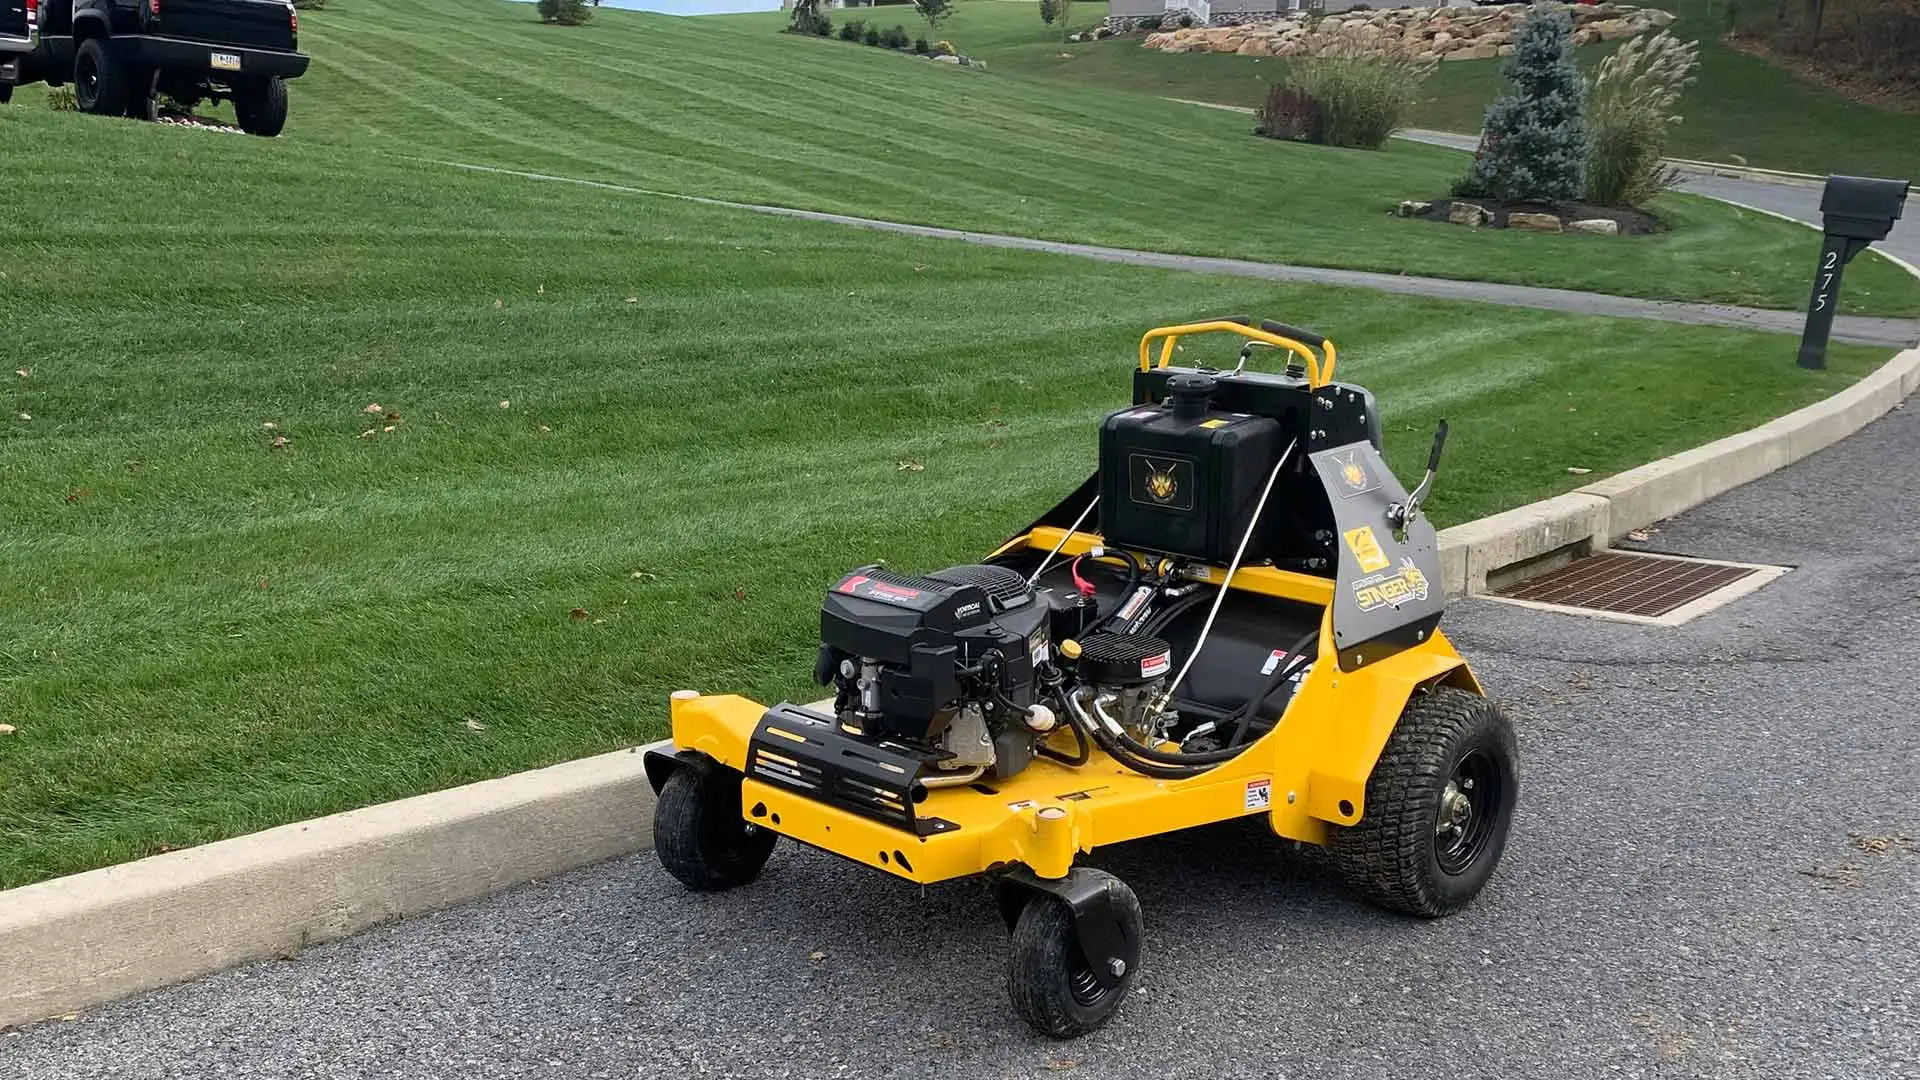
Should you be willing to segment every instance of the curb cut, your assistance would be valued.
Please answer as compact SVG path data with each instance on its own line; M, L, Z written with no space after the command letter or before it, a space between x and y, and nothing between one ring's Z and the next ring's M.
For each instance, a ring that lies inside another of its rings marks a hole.
M258 960L295 957L302 949L393 920L445 907L650 846L654 800L637 747L302 822L0 892L0 1028L26 1024Z
M1446 592L1451 598L1488 592L1488 576L1505 571L1510 582L1554 567L1553 560L1608 547L1613 538L1673 516L1725 492L1773 472L1846 438L1895 408L1920 386L1920 347L1902 351L1878 369L1842 391L1758 427L1614 475L1561 495L1441 531L1440 550Z

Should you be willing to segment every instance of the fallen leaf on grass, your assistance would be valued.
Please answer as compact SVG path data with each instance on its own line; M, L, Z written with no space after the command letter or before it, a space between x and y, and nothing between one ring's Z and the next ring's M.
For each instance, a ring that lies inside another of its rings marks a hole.
M270 421L262 422L262 430L273 431L278 429L277 423Z
M8 724L0 723L0 736L15 734L18 730L15 726Z
M362 432L358 437L363 439L370 438L377 434L376 429L369 428Z
M31 414L24 412L18 414L18 420L25 422L30 422L32 418Z
M68 494L65 498L65 502L69 504L74 504L91 494L90 490L84 487Z
M543 424L538 426L538 431L543 434L549 434L553 431L551 427Z
M362 411L367 414L374 415L380 415L384 414L385 410L383 406L377 403L369 403Z
M924 471L924 465L918 461L909 459L897 463L896 471L916 472L915 473Z
M502 399L499 403L499 408L503 410L510 409L511 405L510 399Z
M639 300L637 296L629 296L625 302L629 304L637 304Z
M289 438L285 436L276 436L271 443L272 449L284 449L290 442Z
M658 579L658 574L642 569L636 569L629 574L632 579L639 580L653 581Z
M501 310L504 306L503 300L499 299L495 299L493 306L495 310Z
M23 368L21 369L16 369L15 374L20 378L24 380L30 378L30 373L28 369Z
M539 295L544 295L544 284L542 283L537 287L536 294Z
M1575 475L1585 475L1592 472L1591 468L1577 467L1567 467L1566 471L1570 474Z
M583 608L575 607L569 610L569 617L575 621L583 621L590 617L590 613Z
M383 433L391 433L397 429L394 425L389 425L382 429Z
M487 725L476 718L469 717L464 720L464 726L469 730L478 732L487 730Z
M747 590L743 587L738 587L734 592L734 599L739 602L745 602L749 599Z

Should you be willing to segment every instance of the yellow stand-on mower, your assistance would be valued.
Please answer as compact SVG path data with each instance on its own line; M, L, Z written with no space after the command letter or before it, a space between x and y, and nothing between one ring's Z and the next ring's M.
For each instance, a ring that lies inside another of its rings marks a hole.
M723 890L755 879L780 834L920 884L992 872L1012 939L1008 989L1016 1009L1039 1032L1076 1036L1106 1023L1141 970L1141 907L1127 885L1074 859L1100 846L1258 814L1281 836L1327 847L1340 874L1367 899L1391 909L1434 918L1469 904L1495 870L1518 792L1513 731L1437 626L1443 602L1436 533L1420 512L1447 433L1441 423L1423 481L1409 494L1381 459L1379 418L1369 391L1332 381L1335 347L1313 332L1239 317L1154 329L1142 339L1131 405L1102 422L1097 475L981 563L912 576L871 565L849 573L826 592L816 677L834 696L810 707L678 691L671 702L673 751L650 754L646 769L657 791L655 850L666 869L693 890ZM1219 331L1246 339L1231 370L1169 366L1177 340ZM1283 375L1247 370L1260 348L1288 355Z

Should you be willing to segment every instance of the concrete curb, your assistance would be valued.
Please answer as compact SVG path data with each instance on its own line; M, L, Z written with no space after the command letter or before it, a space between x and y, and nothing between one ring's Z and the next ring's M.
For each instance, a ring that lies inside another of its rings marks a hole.
M260 959L294 956L305 947L345 936L382 922L441 908L650 846L654 798L643 772L640 747L360 809L0 892L0 1028L30 1023Z
M1441 531L1440 552L1449 596L1473 595L1487 591L1490 574L1518 581L1531 569L1546 570L1574 555L1607 547L1614 538L1677 514L1803 458L1854 433L1890 411L1920 387L1920 347L1901 352L1882 367L1841 392L1761 426L1597 481L1569 493Z

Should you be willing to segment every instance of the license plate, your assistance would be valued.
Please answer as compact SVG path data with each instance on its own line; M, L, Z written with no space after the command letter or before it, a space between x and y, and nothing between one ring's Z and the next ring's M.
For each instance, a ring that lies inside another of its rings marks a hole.
M241 55L223 52L212 52L211 57L211 67L218 70L233 71L241 71Z

